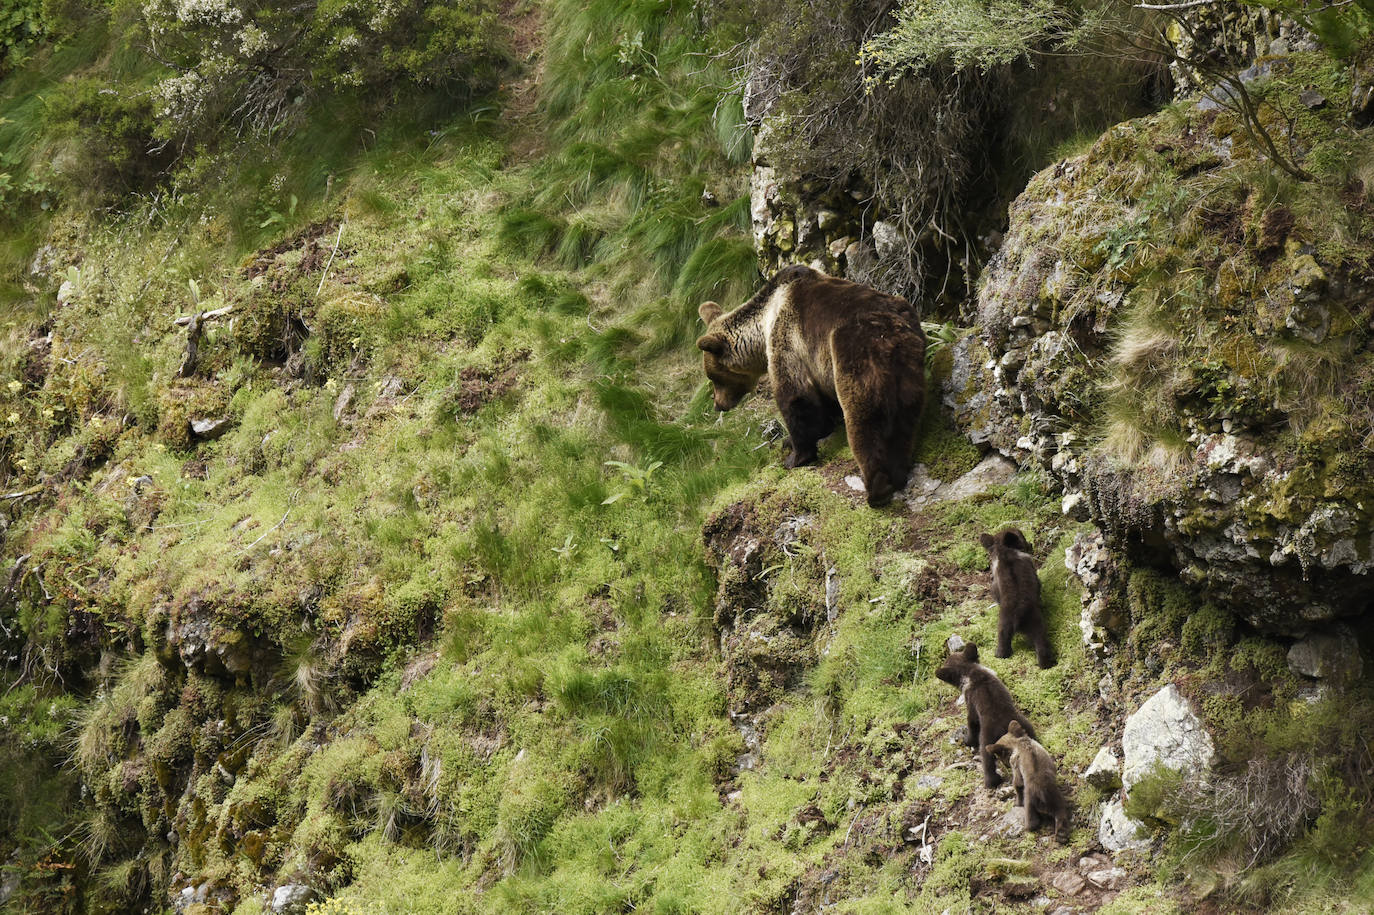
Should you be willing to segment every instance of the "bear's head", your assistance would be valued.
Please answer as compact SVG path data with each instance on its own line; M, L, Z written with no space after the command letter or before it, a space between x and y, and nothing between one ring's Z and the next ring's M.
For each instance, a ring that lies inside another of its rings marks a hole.
M1008 528L993 534L984 533L980 535L980 543L990 554L997 548L1026 552L1031 552L1031 547L1022 533L1017 528Z
M730 335L716 322L722 313L721 306L714 302L707 302L700 306L699 313L702 319L707 325L707 332L698 339L697 346L703 353L705 373L713 386L714 410L723 412L732 409L748 394L752 391L763 373L754 371L739 365L734 358L734 346Z
M1009 733L1002 736L994 743L989 748L995 757L1004 762L1009 764L1013 755L1018 749L1018 744L1016 739Z
M1013 718L1008 722L1007 732L994 743L991 747L992 752L1000 759L1009 763L1016 753L1023 751L1024 743L1028 736L1021 724Z
M960 650L951 652L936 673L936 677L946 683L959 687L962 680L972 672L978 666L978 652L975 645L967 643Z

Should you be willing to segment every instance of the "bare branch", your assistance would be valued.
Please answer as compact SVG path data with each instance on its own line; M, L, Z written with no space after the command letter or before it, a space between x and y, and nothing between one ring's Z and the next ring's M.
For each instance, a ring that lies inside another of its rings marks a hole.
M1222 0L1190 0L1190 2L1186 2L1171 4L1138 4L1134 5L1135 9L1159 11L1177 11L1186 10L1203 6L1218 4Z
M230 313L233 309L232 304L221 308L191 315L186 315L175 319L174 324L177 326L186 326L197 320L202 321L218 318Z

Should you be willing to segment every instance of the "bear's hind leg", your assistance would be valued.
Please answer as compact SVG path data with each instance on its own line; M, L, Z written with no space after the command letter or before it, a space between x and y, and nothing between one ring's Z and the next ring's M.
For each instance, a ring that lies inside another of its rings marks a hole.
M889 431L883 417L856 406L851 406L844 411L845 424L851 450L859 467L866 491L868 504L873 508L889 503L899 485L891 476L891 462L888 447Z
M1003 776L997 771L996 758L990 745L984 744L979 751L983 770L985 787L990 789L999 786L1004 780Z
M1037 607L1028 611L1023 618L1022 630L1034 646L1039 667L1043 669L1051 668L1057 663L1047 635L1041 609Z
M1007 658L1011 656L1014 631L1014 611L999 607L999 615L997 645L994 655L998 658Z

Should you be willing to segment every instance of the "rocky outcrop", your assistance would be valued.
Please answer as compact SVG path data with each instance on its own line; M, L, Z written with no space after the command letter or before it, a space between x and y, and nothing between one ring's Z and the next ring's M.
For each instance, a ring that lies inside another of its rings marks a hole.
M1262 630L1300 636L1327 621L1365 611L1374 561L1374 463L1359 410L1355 379L1374 369L1369 340L1370 279L1357 266L1371 251L1318 248L1319 225L1299 223L1291 210L1266 202L1257 188L1241 188L1231 203L1207 202L1206 191L1224 171L1258 158L1232 119L1194 109L1179 121L1157 116L1113 127L1088 153L1042 171L1013 205L1005 243L984 274L978 301L980 332L957 341L944 398L969 436L1024 464L1039 464L1063 488L1065 512L1098 523L1110 546L1150 551L1152 562L1167 554L1186 581ZM1089 629L1112 630L1111 621L1098 613L1085 623L1085 641L1100 641ZM1299 65L1280 58L1269 63L1278 77ZM1327 359L1341 359L1346 376L1328 375Z
M875 218L871 190L856 179L845 185L790 173L775 160L773 125L765 119L755 135L750 186L751 224L755 247L765 274L770 275L785 266L801 262L829 274L899 292L907 292L913 278L910 271L909 243L897 220Z
M1090 656L1103 657L1110 643L1124 635L1129 624L1129 616L1112 583L1117 575L1116 562L1106 544L1104 536L1100 530L1094 529L1089 532L1080 532L1065 553L1065 567L1082 583L1081 602L1082 609L1079 623L1083 644ZM1071 511L1076 502L1071 495L1064 502Z

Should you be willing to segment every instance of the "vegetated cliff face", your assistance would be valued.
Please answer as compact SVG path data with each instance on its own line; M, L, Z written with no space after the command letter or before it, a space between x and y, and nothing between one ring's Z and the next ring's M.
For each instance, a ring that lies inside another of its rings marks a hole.
M1243 618L1265 630L1289 634L1365 610L1374 555L1374 494L1370 490L1374 353L1370 349L1374 209L1364 171L1370 145L1353 127L1351 71L1314 53L1265 58L1250 88L1262 101L1261 123L1292 164L1313 174L1310 180L1289 179L1258 154L1259 140L1226 105L1206 97L1112 128L1085 153L1040 172L1012 207L1005 244L984 275L978 303L981 332L959 342L947 398L974 440L1047 468L1065 490L1064 511L1089 516L1134 550L1164 550L1184 576Z

